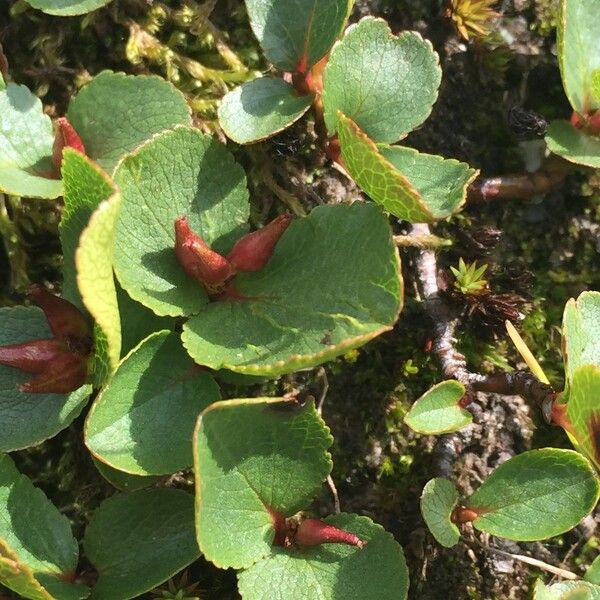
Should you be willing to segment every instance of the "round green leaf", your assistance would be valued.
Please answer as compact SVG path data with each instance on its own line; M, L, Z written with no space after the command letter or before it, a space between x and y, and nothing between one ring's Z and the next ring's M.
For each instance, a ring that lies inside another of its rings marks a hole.
M144 476L134 475L120 471L111 467L106 464L101 462L92 456L92 460L96 468L105 480L118 490L130 492L147 488L154 485L164 479L164 477L156 476Z
M327 53L342 30L354 0L245 0L251 26L262 47L267 59L281 70L290 71L310 69L317 61Z
M61 16L73 16L88 13L109 4L112 0L26 0L32 7L38 9L47 14Z
M283 130L300 118L310 107L314 98L312 95L304 96L298 96L293 87L281 79L272 77L262 77L239 86L230 92L223 98L218 111L219 123L228 137L240 144L246 144L256 142L267 138Z
M235 240L245 232L249 211L245 173L222 144L192 128L180 127L172 131L162 133L123 159L115 173L115 179L121 191L123 202L116 229L115 270L120 283L130 296L160 315L187 315L199 311L207 302L207 296L202 285L187 276L177 261L174 250L175 242L174 221L180 216L187 215L191 228L218 251L229 250Z
M276 375L318 365L365 343L393 326L401 308L402 285L399 272L398 258L385 217L375 205L356 203L352 205L321 206L314 209L308 217L294 220L277 244L273 256L260 272L239 274L234 281L235 290L244 300L212 302L184 325L183 344L197 363L216 369L224 368L241 373L259 375Z
M600 69L600 12L597 0L562 0L560 10L560 16L557 29L557 48L562 79L566 94L573 108L581 114L600 108L600 97L594 92L598 69Z
M584 577L585 580L593 584L600 584L600 554L594 560L590 566L586 571Z
M398 36L394 36L385 20L368 17L348 29L343 39L334 47L324 72L324 84L323 101L327 128L331 134L337 129L337 114L339 110L355 122L375 142L392 143L402 138L427 118L436 99L441 77L439 59L430 42L423 39L418 33L405 31Z
M127 473L144 476L169 474L192 465L192 436L198 414L211 403L221 398L219 388L209 373L200 371L183 348L178 334L162 331L151 335L122 360L110 381L96 399L87 417L85 428L85 443L95 457L114 468Z
M194 459L196 479L196 524L198 544L206 558L220 567L246 568L270 553L275 531L269 508L289 517L306 505L317 493L332 467L331 458L327 451L333 440L312 402L302 407L292 400L259 398L217 402L203 412L198 422L194 445Z
M177 125L191 125L191 113L184 97L176 88L162 78L155 76L133 76L107 71L103 71L88 83L70 102L67 116L84 143L87 155L110 174L120 158L156 134Z
M596 585L583 581L566 581L554 584L548 587L544 586L538 580L535 590L535 594L533 600L600 600L600 587Z
M554 121L550 123L545 139L550 151L562 157L571 162L578 164L596 168L600 168L600 137L590 135L583 131L574 127L569 121Z
M458 211L466 201L467 189L480 172L465 163L452 159L445 159L440 156L421 153L412 148L399 146L384 146L379 149L384 158L391 163L398 172L403 174L417 192L432 214L437 218L444 218Z
M570 425L568 432L576 447L583 453L600 469L600 450L598 446L598 439L600 418L598 400L600 393L600 367L592 364L588 364L578 368L574 373L569 391L568 401L566 405L567 420Z
M80 413L86 403L91 391L91 386L85 385L70 394L31 394L18 391L17 386L34 377L18 369L0 365L0 451L11 451L35 445L55 435L70 424ZM36 307L19 307L0 308L0 346L21 343L37 339L51 339L52 334L42 311Z
M458 403L465 393L465 387L460 383L454 380L448 380L434 386L416 401L404 418L405 423L416 432L429 435L447 433L459 430L472 422L472 416L470 412L460 407Z
M343 513L328 517L325 521L359 536L366 544L363 549L340 544L328 544L316 547L299 549L274 547L272 555L238 574L239 590L243 600L288 600L292 598L308 598L316 600L401 600L406 599L409 585L408 572L402 549L390 533L366 517Z
M365 193L389 212L398 217L411 222L431 222L436 218L419 193L407 178L394 167L381 153L378 147L358 128L356 124L341 113L338 113L338 133L341 149L341 156L348 173Z
M425 485L421 498L421 511L426 524L429 530L437 541L443 546L448 548L457 544L460 538L460 533L457 526L451 520L451 516L458 500L458 493L453 483L447 479L443 478L436 478L431 480Z
M576 451L546 448L523 453L510 459L495 469L478 490L469 498L467 506L480 514L472 523L475 527L490 534L518 541L534 541L558 535L575 527L580 520L592 510L597 503L600 491L595 473L588 461Z
M88 591L85 586L69 584L64 580L74 576L78 561L78 545L72 534L69 522L47 498L42 491L34 487L31 481L17 470L9 455L0 455L0 552L0 583L28 598L76 600L88 596ZM17 573L10 574L5 562L6 557L16 562ZM52 588L49 594L45 587ZM23 572L17 577L19 569Z
M194 516L193 497L184 491L170 488L135 491L133 493L110 497L96 510L85 532L84 545L86 555L98 571L99 579L92 591L91 600L127 600L147 592L167 580L199 557L199 553L194 537Z
M572 382L575 371L585 364L592 364L600 367L600 292L585 291L578 298L569 300L566 305L563 316L563 358L565 366L565 375L567 386Z
M0 192L21 196L52 199L62 195L62 181L53 178L52 149L54 137L51 119L43 113L41 101L24 86L9 83L5 89L0 90Z

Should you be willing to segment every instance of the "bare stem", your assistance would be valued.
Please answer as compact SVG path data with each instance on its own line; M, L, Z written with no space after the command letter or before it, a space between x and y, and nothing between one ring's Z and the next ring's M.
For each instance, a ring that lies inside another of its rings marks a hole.
M436 356L442 368L443 373L446 378L455 378L466 386L476 381L483 380L484 376L469 371L466 366L466 358L453 347L456 342L454 335L457 326L458 320L440 294L437 282L437 263L435 253L432 249L422 249L418 254L416 262L419 278L419 283L424 302L425 309L433 323L433 342L432 351ZM414 224L412 234L417 237L431 236L429 225L425 224Z
M558 160L553 157L547 160L540 169L532 173L511 174L503 176L487 178L478 178L469 188L467 198L469 202L485 202L493 200L520 200L527 201L538 195L544 195L559 186L572 168L566 161Z

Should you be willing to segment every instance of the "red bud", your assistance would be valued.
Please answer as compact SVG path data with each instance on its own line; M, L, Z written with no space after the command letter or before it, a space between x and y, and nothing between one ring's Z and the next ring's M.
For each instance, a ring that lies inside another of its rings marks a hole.
M23 343L0 347L0 364L7 366L14 367L30 373L38 374L45 370L52 361L64 351L64 346L56 340L52 339L48 340L36 340Z
M253 272L262 269L267 263L271 257L277 243L289 225L292 219L291 215L285 214L278 217L259 230L248 234L238 240L227 257L233 266L240 271Z
M20 391L28 393L44 393L67 394L77 389L86 383L88 368L86 359L71 352L64 351L50 362L44 370L31 380L19 386Z
M55 338L43 340L33 340L28 342L0 347L0 364L16 368L38 376L18 387L21 391L31 393L68 393L77 389L85 383L88 373L88 359L93 350L93 343L90 329L84 317L76 307L69 302L49 293L41 286L35 285L30 288L28 295L44 312Z
M451 522L458 524L462 524L467 523L473 521L480 516L479 512L473 509L462 506L457 506L454 510L451 516Z
M570 123L576 128L581 129L585 124L585 119L578 113L579 112L573 111L570 119Z
M356 535L333 526L317 519L305 519L298 527L295 536L295 542L301 546L314 546L326 543L338 543L356 546L362 549L365 543Z
M175 250L178 261L184 270L189 276L206 285L215 285L223 283L233 275L233 268L227 259L213 250L196 234L190 228L186 217L182 216L175 221Z
M59 171L61 167L64 148L71 147L85 155L86 153L84 145L81 139L71 124L66 117L61 117L56 120L56 125L55 138L53 146L53 154L52 158L54 166Z
M78 337L85 338L90 336L90 328L83 314L72 304L66 300L50 293L40 285L31 285L27 293L31 301L41 308L45 315L51 330L55 337L59 338L72 337Z

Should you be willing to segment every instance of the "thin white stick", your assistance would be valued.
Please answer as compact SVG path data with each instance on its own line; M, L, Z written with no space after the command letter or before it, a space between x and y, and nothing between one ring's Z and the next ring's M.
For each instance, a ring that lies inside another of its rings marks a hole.
M572 572L549 564L534 558L523 555L510 553L484 544L478 541L478 543L483 549L539 568L554 574L564 579L575 580L580 580L579 576Z

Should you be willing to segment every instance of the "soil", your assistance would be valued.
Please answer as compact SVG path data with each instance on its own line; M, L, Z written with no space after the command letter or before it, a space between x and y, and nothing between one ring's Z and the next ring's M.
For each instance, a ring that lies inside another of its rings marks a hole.
M404 548L411 575L410 600L528 599L536 576L551 580L551 575L494 553L488 546L531 557L582 574L596 545L594 517L568 534L542 543L518 544L484 536L465 526L463 540L453 549L442 549L426 530L417 503L424 483L437 474L453 475L462 494L471 493L493 468L517 453L538 446L570 446L560 431L544 424L539 413L518 397L479 394L472 406L475 423L462 432L438 438L413 434L401 420L414 400L441 378L440 367L426 349L433 330L416 292L415 250L402 250L407 303L396 329L359 350L324 366L329 388L322 413L335 438L333 475L342 510L368 515L391 531ZM414 28L431 41L440 56L444 79L431 118L405 141L420 150L466 161L487 176L523 171L523 140L508 125L508 110L515 105L550 119L569 115L556 62L551 0L507 0L497 3L504 15L494 25L499 41L495 51L478 42L464 43L444 15L442 0L358 0L351 20L370 15L385 17L395 31ZM456 242L438 255L440 286L448 288L448 302L465 314L465 300L451 294L448 267L463 259L487 262L490 285L495 294L510 293L518 296L525 337L558 389L562 379L558 329L565 300L585 289L600 289L599 182L589 173L577 172L544 197L527 202L503 201L469 205L455 220L437 225L435 232ZM29 86L42 97L49 115L63 115L69 97L88 77L106 68L136 73L151 71L165 75L165 66L146 57L133 64L126 55L130 21L147 25L153 0L116 0L90 18L57 19L34 10L19 2L0 5L0 42L10 60L12 79ZM233 150L250 175L255 217L260 222L282 198L280 189L297 197L304 208L360 198L360 191L326 161L316 144L310 117L258 148ZM80 421L38 448L15 454L20 468L34 479L71 520L79 536L91 512L111 491L79 449ZM20 301L27 280L60 283L60 259L56 231L60 208L50 202L42 208L25 200L10 202L9 215L19 242L15 251L23 258L21 264L0 251L1 295L4 304ZM476 310L460 322L457 344L475 372L522 365L495 321ZM211 18L250 68L264 68L247 25L241 0L218 0ZM237 598L234 572L222 572L201 561L189 568L190 581L198 581L204 600ZM244 388L243 394L276 393L299 387L319 398L324 381L320 370L283 378L255 389ZM323 516L334 510L333 497L327 487L312 509ZM198 112L197 123L205 129L214 129L214 111ZM196 60L219 63L210 48L189 51ZM501 238L486 248L476 242L493 228ZM184 473L170 483L189 487L189 477ZM234 397L241 391L233 386L224 389L224 397ZM161 29L160 40L167 39L178 26ZM275 187L256 174L267 168ZM183 74L176 83L185 89L190 79ZM209 85L205 95L211 99L216 92ZM392 223L399 234L407 224Z

